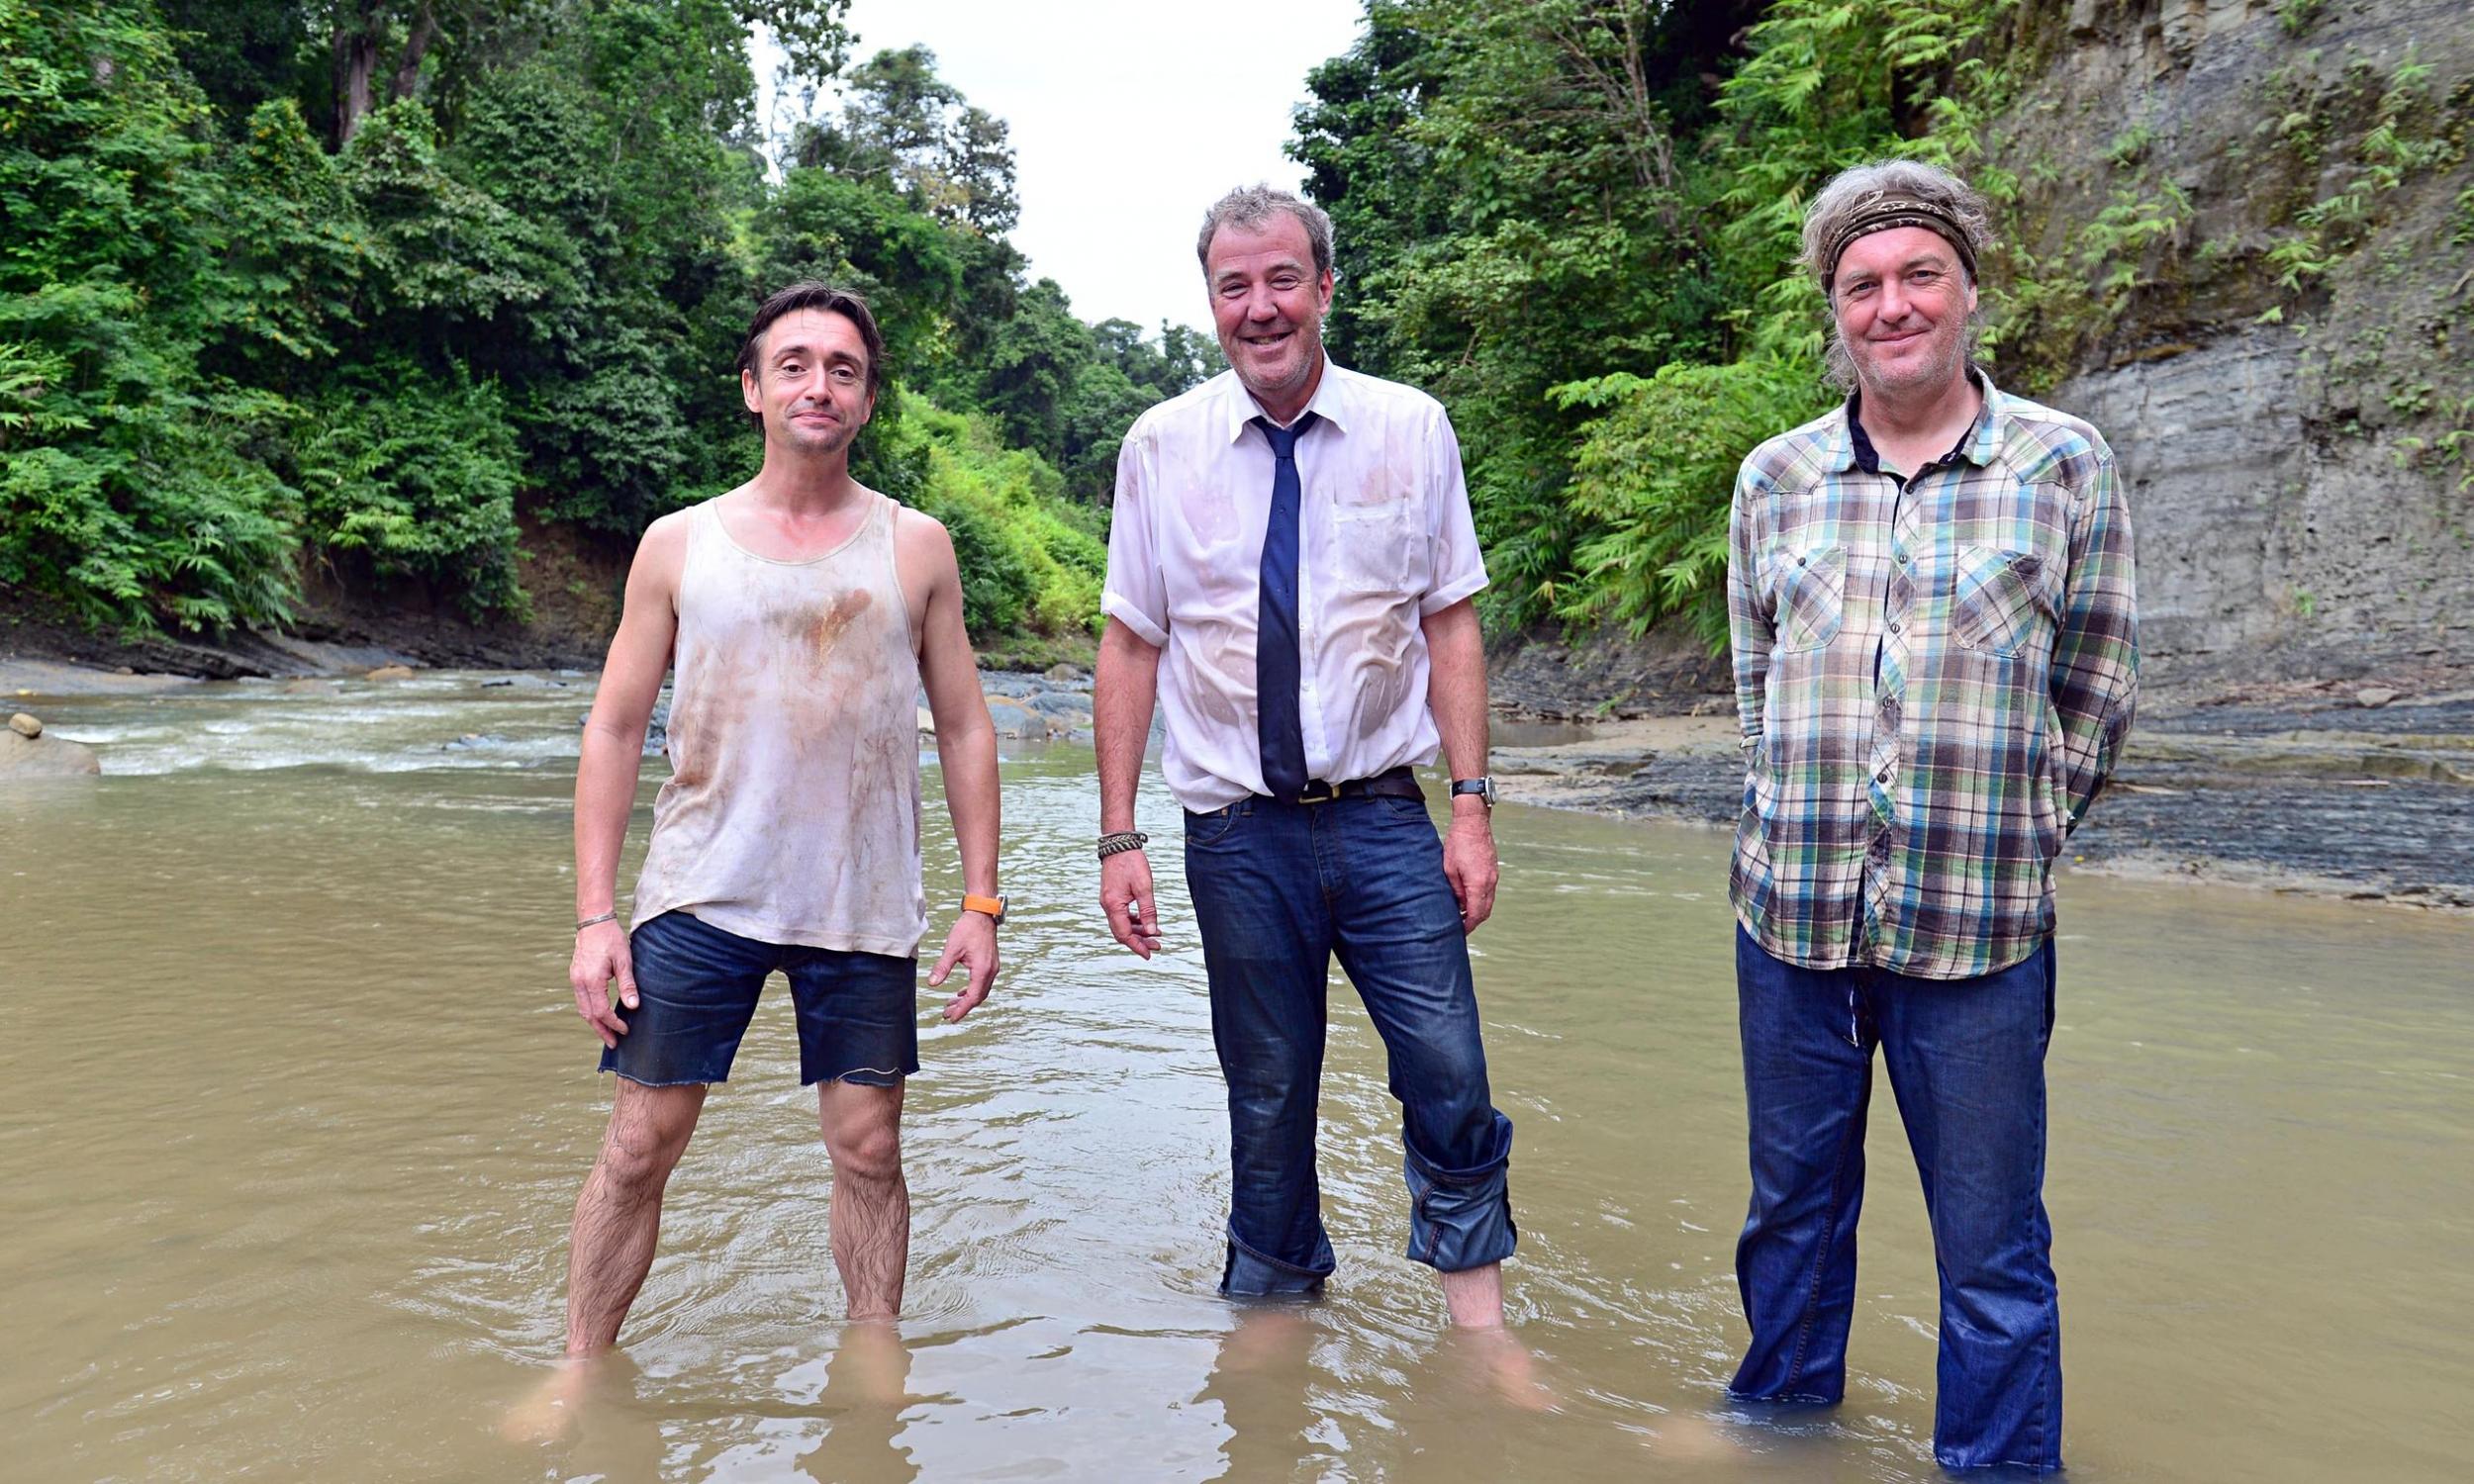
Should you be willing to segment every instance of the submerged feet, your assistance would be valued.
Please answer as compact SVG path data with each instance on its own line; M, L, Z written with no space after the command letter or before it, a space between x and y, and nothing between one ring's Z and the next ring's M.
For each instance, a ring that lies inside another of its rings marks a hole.
M564 1357L543 1378L509 1410L500 1423L500 1435L510 1441L521 1443L551 1443L571 1438L579 1427L599 1357Z

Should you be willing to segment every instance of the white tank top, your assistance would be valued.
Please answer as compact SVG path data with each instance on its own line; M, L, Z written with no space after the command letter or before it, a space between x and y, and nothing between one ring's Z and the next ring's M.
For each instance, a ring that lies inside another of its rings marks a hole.
M657 794L651 840L632 900L638 926L667 910L686 910L713 927L765 942L912 957L926 928L920 862L920 791L915 702L919 672L892 546L896 502L872 495L873 505L855 533L832 552L802 562L777 561L748 552L729 536L713 500L693 508L678 593L674 687L666 749L674 774Z

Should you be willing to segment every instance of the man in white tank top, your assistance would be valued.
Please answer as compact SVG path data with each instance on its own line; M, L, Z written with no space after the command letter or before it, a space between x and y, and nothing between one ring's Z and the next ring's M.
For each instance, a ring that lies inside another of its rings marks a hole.
M902 1305L910 1214L898 1138L904 1075L916 1069L915 952L928 924L921 890L915 687L926 691L968 892L927 983L967 975L943 1016L957 1022L986 998L997 973L999 796L994 734L964 625L956 555L941 524L857 484L848 472L851 443L874 410L883 344L864 302L812 282L784 289L758 310L739 357L744 402L766 440L763 468L749 484L651 525L628 575L623 612L584 736L576 804L578 937L570 974L577 1010L604 1045L602 1068L619 1073L605 1143L577 1206L571 1238L566 1354L578 1358L611 1347L653 1258L664 1184L688 1143L711 1083L724 1080L766 975L784 971L797 1003L803 1082L817 1085L820 1128L831 1159L830 1242L853 1321L890 1321ZM628 931L616 908L616 875L651 710L675 662L669 761Z

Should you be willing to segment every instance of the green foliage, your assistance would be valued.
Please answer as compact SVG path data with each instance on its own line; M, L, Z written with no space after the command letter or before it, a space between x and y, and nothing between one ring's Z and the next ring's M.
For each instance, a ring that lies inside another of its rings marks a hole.
M1025 627L1046 634L1096 633L1100 625L1099 599L1106 558L1104 531L1094 511L1067 501L1062 477L1034 452L1005 446L991 421L916 404L904 431L924 449L926 475L912 505L943 522L953 540L963 582L966 624L975 635L1002 635Z
M92 621L206 627L282 618L293 599L292 493L262 458L268 435L288 411L279 397L204 374L200 346L222 330L228 295L203 103L142 6L104 3L46 5L0 0L0 435L9 451L0 479L0 582L52 596Z
M364 554L378 575L428 578L457 591L476 617L496 608L523 612L524 599L517 573L515 499L523 474L517 434L498 389L457 374L433 379L409 362L394 359L358 372L308 409L305 427L295 446L310 540L332 551Z
M1688 613L1702 637L1716 648L1728 631L1724 596L1728 517L1734 478L1743 458L1763 440L1820 415L1832 401L1802 361L1756 355L1721 366L1670 361L1648 379L1621 373L1555 389L1560 403L1599 413L1581 425L1570 502L1592 528L1573 553L1579 579L1561 599L1556 614L1578 623L1621 622L1637 635L1668 614Z
M1000 236L1017 215L1006 128L938 78L925 50L883 53L852 72L837 133L847 168L795 167L773 185L757 147L746 29L764 24L809 90L843 67L845 0L43 0L0 3L0 580L97 622L195 629L284 621L305 560L332 562L352 582L427 584L480 613L523 613L515 510L627 536L661 512L744 482L760 459L731 368L752 304L791 277L826 277L869 294L888 335L891 381L853 462L862 481L954 510L960 540L989 559L980 617L1079 633L1095 603L1096 545L1067 497L1105 501L1118 437L1141 409L1204 374L1191 332L1094 334L1051 284L1025 288L1022 257ZM987 419L906 426L904 384ZM999 427L1035 451L1013 456L992 442Z
M2382 221L2382 203L2409 180L2454 164L2465 156L2462 128L2451 128L2444 109L2428 95L2429 68L2410 46L2396 68L2385 77L2358 61L2325 97L2314 93L2288 70L2276 80L2295 103L2280 119L2277 133L2294 147L2298 163L2318 176L2331 132L2344 117L2370 117L2333 186L2295 212L2291 224L2272 238L2266 256L2279 287L2299 298L2361 248Z
M1765 5L1662 6L1639 0L1540 0L1529 4L1372 0L1358 45L1312 72L1291 149L1336 225L1344 279L1328 334L1337 355L1433 390L1462 429L1472 503L1495 583L1486 600L1494 622L1647 623L1674 611L1704 612L1736 462L1754 443L1828 405L1820 374L1825 309L1796 257L1805 199L1839 167L1897 153L1955 162L1973 157L1981 127L2033 58L1994 46L2017 0L1781 0Z

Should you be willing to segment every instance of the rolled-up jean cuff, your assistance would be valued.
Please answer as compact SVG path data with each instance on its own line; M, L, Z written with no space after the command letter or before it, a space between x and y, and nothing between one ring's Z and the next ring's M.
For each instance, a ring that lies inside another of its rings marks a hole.
M1404 1173L1412 1198L1411 1228L1407 1257L1449 1273L1499 1262L1514 1252L1518 1233L1510 1215L1506 1174L1513 1130L1511 1121L1497 1110L1494 1115L1492 1157L1483 1163L1464 1169L1442 1169L1405 1144Z
M1237 1237L1232 1226L1227 1233L1227 1254L1219 1293L1234 1297L1311 1296L1318 1293L1336 1263L1327 1239L1318 1241L1317 1267L1300 1266L1271 1257L1248 1246Z

